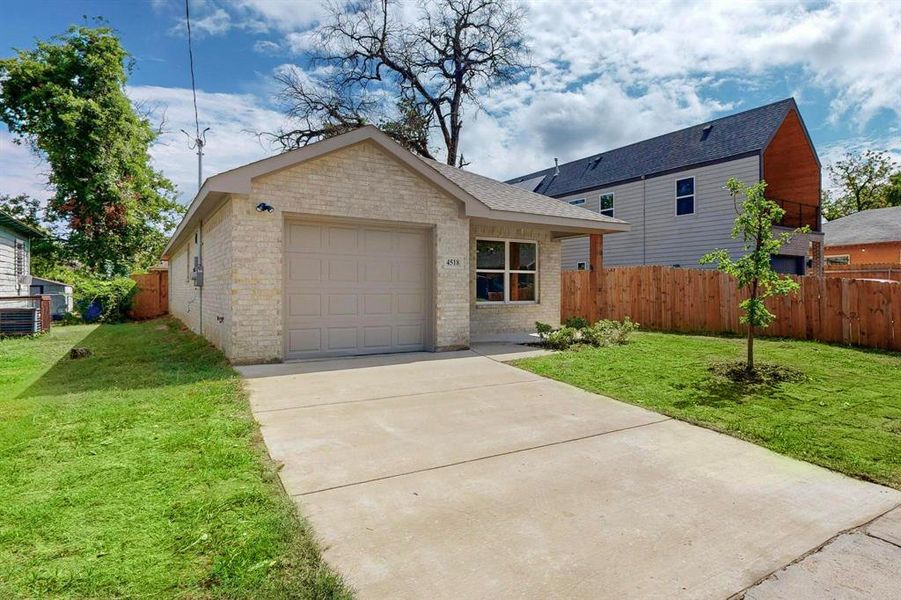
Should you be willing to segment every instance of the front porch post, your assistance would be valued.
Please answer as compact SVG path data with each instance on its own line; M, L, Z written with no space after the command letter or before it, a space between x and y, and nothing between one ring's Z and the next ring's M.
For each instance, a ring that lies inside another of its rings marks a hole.
M588 317L592 324L603 317L604 280L603 259L603 234L589 234L589 284L590 296L589 313Z

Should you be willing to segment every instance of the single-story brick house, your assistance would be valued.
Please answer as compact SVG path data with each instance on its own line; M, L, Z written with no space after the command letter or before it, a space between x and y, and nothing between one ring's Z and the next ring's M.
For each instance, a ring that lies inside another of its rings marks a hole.
M536 320L557 324L560 312L560 239L629 230L628 223L411 154L374 127L369 126L207 178L164 251L170 265L169 304L171 314L218 346L235 364L399 351L460 349L474 341L506 338L532 331ZM600 249L593 264L600 267Z

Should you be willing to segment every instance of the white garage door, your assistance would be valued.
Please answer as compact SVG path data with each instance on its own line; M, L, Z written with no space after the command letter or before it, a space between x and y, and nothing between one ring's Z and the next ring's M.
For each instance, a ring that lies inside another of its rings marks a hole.
M429 315L430 230L357 224L306 222L289 222L286 231L285 277L286 353L288 359L423 350L427 342Z

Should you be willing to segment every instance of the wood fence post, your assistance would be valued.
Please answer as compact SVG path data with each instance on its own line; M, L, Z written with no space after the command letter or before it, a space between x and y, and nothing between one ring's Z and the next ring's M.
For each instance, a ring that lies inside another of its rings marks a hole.
M604 286L603 257L603 234L590 234L589 239L589 283L591 302L589 320L594 323L602 317L605 302L603 296L605 292Z

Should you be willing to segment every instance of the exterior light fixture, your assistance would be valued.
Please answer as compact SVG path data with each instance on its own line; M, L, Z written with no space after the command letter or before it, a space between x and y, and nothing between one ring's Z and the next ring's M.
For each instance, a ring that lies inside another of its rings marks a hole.
M264 202L261 202L255 207L257 212L264 212L271 213L274 209L272 206Z

